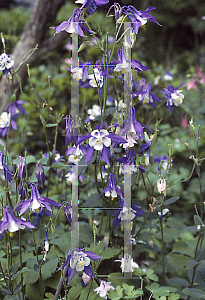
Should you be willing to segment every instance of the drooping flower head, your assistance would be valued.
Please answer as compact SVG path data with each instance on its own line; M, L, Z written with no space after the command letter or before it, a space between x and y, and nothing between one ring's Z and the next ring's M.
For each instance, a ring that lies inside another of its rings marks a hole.
M94 33L94 32L88 29L84 24L85 23L84 16L84 11L78 8L76 9L75 9L70 19L67 21L62 22L59 26L53 28L51 29L55 29L55 34L57 34L62 31L65 31L72 34L72 33L76 33L80 36L82 37L84 36L84 32L83 31L91 33L91 34Z
M145 80L146 79L142 78L139 83L134 84L134 86L137 91L137 92L132 93L133 97L138 96L139 102L140 103L150 103L153 108L156 106L156 100L157 102L161 102L161 101L157 96L152 93L151 92L151 85L150 81L146 86L145 81Z
M94 14L92 13L97 10L97 6L101 6L106 4L110 1L108 0L78 0L74 2L77 4L82 4L81 9L88 7L90 8L89 11L90 14Z
M13 175L9 170L5 162L4 153L3 151L0 151L0 169L2 169L4 173L5 178L7 178L7 174L8 176L8 181L10 182L12 181L12 177Z
M163 94L166 99L167 97L167 104L166 104L169 108L170 109L170 113L172 112L174 105L177 106L181 104L183 102L184 96L181 92L183 91L178 89L182 84L175 88L173 86L169 85L167 89L164 88L163 90Z
M108 185L102 192L99 196L100 197L104 192L106 197L111 197L112 200L117 197L118 194L122 200L123 198L123 193L120 189L116 184L115 181L115 175L111 174L108 176L110 176L109 180Z
M18 158L17 156L17 170L19 178L22 179L25 177L25 159L23 157L19 156Z
M99 296L105 299L107 299L107 296L110 289L115 290L115 289L112 285L111 287L111 282L107 282L102 280L99 287L93 290L97 292L98 295L99 293Z
M140 207L135 205L130 205L132 206L128 208L126 201L121 201L121 200L119 201L121 208L121 209L116 210L113 216L115 216L115 219L113 223L113 231L122 220L124 223L132 221L135 217L140 217L144 212Z
M73 141L76 146L78 139L78 132L76 127L75 126L75 117L74 117L70 115L68 116L66 116L66 121L65 138L65 142L66 146L71 144L71 141ZM73 121L72 119L73 117Z
M94 260L95 261L101 259L102 257L95 254L95 253L88 251L81 251L84 249L80 249L78 248L74 247L68 252L68 256L63 266L58 269L57 271L64 267L69 263L68 272L68 285L77 272L82 271L92 278L93 278L92 271L92 267L90 264L90 259Z
M13 130L17 130L17 126L15 121L13 120L19 115L12 115L12 116L11 118L11 114L8 112L5 111L1 113L0 118L0 135L1 133L2 137L4 137L8 134L10 123L11 120L11 127Z
M19 115L19 111L21 111L25 116L26 114L26 112L23 106L21 105L25 103L25 101L21 100L18 100L14 101L15 102L9 104L4 110L4 111L8 111L10 114L12 110L12 116L17 115L17 116Z
M126 253L122 259L120 260L115 260L115 262L121 262L121 266L120 266L122 270L123 274L125 272L133 272L134 270L134 268L139 268L139 265L137 263L133 262L133 259L130 254Z
M158 191L159 193L163 193L166 197L166 179L160 179L157 181L157 185Z
M36 175L37 181L38 179L38 184L42 187L44 186L45 178L44 170L42 162L38 161L36 164L35 169Z
M124 14L130 19L131 25L136 35L138 32L139 28L147 23L147 20L149 20L161 26L156 20L154 17L147 13L150 11L156 8L150 6L144 11L139 11L132 6L130 5L128 6L123 6L123 8L122 9Z
M134 59L128 59L125 51L124 47L123 45L122 49L118 49L117 51L118 55L118 60L113 63L116 65L114 71L119 72L120 70L123 74L131 71L132 70L131 67L132 67L137 71L146 71L149 69L140 62Z
M0 56L0 69L3 73L3 75L7 76L9 72L10 69L14 66L14 62L11 57L10 55L3 53Z
M36 184L32 184L31 197L31 198L24 201L22 201L17 205L16 210L16 211L20 210L20 214L18 215L21 215L27 210L30 208L33 211L40 212L40 210L42 207L46 207L50 212L51 210L50 205L52 205L55 207L60 207L61 205L50 199L46 197L41 197L37 187Z
M4 216L0 226L1 226L1 237L2 239L5 230L8 230L10 234L11 233L12 233L19 230L19 229L23 229L26 227L31 228L35 228L31 223L15 217L12 209L11 206L8 206L4 207Z
M83 287L84 287L89 284L89 283L91 279L91 277L84 272L82 276L81 283Z

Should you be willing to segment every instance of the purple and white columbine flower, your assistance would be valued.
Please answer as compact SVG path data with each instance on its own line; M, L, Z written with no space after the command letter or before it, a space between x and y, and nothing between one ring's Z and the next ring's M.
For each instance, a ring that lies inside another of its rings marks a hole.
M104 78L104 76L103 76L101 71L96 67L93 70L93 74L88 74L87 77L90 87L99 87L101 89L103 88Z
M108 0L78 0L74 2L77 4L82 4L81 9L85 8L89 6L90 10L89 8L89 13L92 14L93 14L93 12L97 10L97 6L101 6L106 4L110 1Z
M145 159L145 165L149 165L149 162L150 148L153 137L152 135L149 139L149 137L146 132L144 132L144 136L145 144L141 145L139 150L138 153L139 154L143 154Z
M77 145L79 146L74 146L67 149L65 153L66 157L67 155L68 157L69 164L70 163L78 165L79 162L84 155L85 153L86 155L86 148L83 146L81 146Z
M119 49L117 50L118 56L118 60L113 63L116 65L114 71L118 72L121 71L122 73L126 73L131 71L132 70L131 67L138 71L147 71L148 69L146 66L142 65L142 63L134 59L129 59L126 57L126 53L124 47L121 48L123 49Z
M158 212L159 220L158 226L159 225L161 224L161 220L162 216L165 216L168 212L169 214L169 209L163 209L161 213L161 211Z
M60 207L61 205L50 199L46 197L41 197L37 187L36 184L32 184L31 197L31 198L20 202L17 206L15 210L17 211L20 210L20 214L18 215L22 215L27 209L28 211L29 207L32 211L40 212L40 210L42 207L46 207L50 212L51 210L50 205L52 205L55 207Z
M123 8L122 9L124 14L129 18L131 22L131 26L136 34L138 33L139 27L144 25L148 22L146 21L149 20L161 26L156 20L154 17L147 13L151 10L155 9L155 8L150 6L144 11L139 11L132 6L130 5L128 6L123 6Z
M99 287L93 290L97 292L98 295L99 293L99 296L105 299L107 299L107 296L110 289L115 290L115 289L112 285L111 287L111 282L107 282L102 280Z
M13 130L17 130L17 126L15 121L13 119L17 117L19 115L12 115L12 119L11 116L11 114L5 111L1 113L0 118L0 134L2 134L2 137L6 136L8 134L10 121L11 118L11 126Z
M111 133L104 129L102 129L103 125L104 124L100 125L96 125L97 129L90 133L84 136L79 139L78 144L79 144L84 141L84 140L89 139L89 143L87 147L87 152L85 161L87 163L91 160L94 155L94 151L96 150L98 151L102 151L102 158L109 166L110 164L110 150L111 140L116 144L126 143L126 140L122 137L118 135Z
M91 34L94 33L94 32L88 29L84 24L85 23L84 16L84 12L85 11L78 8L76 9L75 9L70 19L67 21L62 22L59 26L53 28L51 29L55 29L55 34L57 34L62 31L65 31L72 34L72 33L76 33L80 35L79 36L83 37L84 36L84 32L83 31L91 33Z
M130 254L126 253L122 259L120 260L115 260L115 262L121 262L121 266L120 266L122 270L123 274L125 272L133 272L134 270L134 268L139 268L139 265L137 263L133 262L133 259Z
M68 272L68 285L70 282L76 274L77 272L82 271L92 278L93 278L92 271L92 267L90 264L90 259L94 260L95 261L100 260L102 257L92 252L88 251L81 251L84 249L80 249L78 248L74 247L68 252L68 256L63 266L58 269L57 271L58 271L64 267L69 263Z
M152 93L151 92L151 85L150 81L146 86L145 81L145 80L143 77L138 84L138 81L135 85L135 82L134 85L135 89L139 92L135 92L131 94L135 97L138 96L139 102L144 104L146 103L150 103L153 108L156 106L156 101L159 102L163 101L161 100L157 97L157 96Z
M167 104L166 104L169 108L170 109L170 113L172 112L174 105L177 106L181 104L183 102L184 96L181 92L183 91L178 89L182 84L175 88L173 86L169 85L167 89L164 88L163 90L163 94L166 99L167 97Z
M26 112L23 106L21 105L25 103L25 101L21 100L17 100L15 101L11 104L11 103L3 110L5 111L9 111L7 112L11 113L11 109L12 111L12 116L16 115L18 116L20 110L25 116L26 114ZM12 109L11 108L12 106Z
M131 208L128 208L125 204L121 210L118 210L114 213L115 219L113 223L113 231L122 220L125 223L132 220L136 217L140 217L144 212L140 207L135 205L131 205Z
M115 175L111 174L108 176L110 176L109 180L108 185L102 192L98 197L100 197L104 192L106 197L111 197L112 200L117 197L118 194L122 200L123 198L123 193L117 185L116 186L115 179Z
M84 272L81 279L81 283L83 287L84 287L89 284L89 283L91 279L91 277L85 273Z
M3 52L0 56L0 69L3 73L3 75L7 76L9 72L10 69L14 66L14 62L11 57L11 56L4 53Z
M11 233L12 233L19 230L19 229L23 229L26 227L31 228L35 228L31 223L15 217L12 209L11 206L7 206L5 207L4 208L4 215L3 220L2 220L0 225L1 231L1 237L2 239L5 230L7 230Z
M4 156L4 152L2 151L0 151L0 169L2 169L4 173L5 178L7 178L7 174L8 176L8 181L11 182L12 180L12 178L13 174L9 171L7 166L5 162Z
M94 104L92 107L92 109L88 109L88 111L87 111L89 115L84 122L85 123L89 122L93 120L98 116L101 115L101 110L99 105Z

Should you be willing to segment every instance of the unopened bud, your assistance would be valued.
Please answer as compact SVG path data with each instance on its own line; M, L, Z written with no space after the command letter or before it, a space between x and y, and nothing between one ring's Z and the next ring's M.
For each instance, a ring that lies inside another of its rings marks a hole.
M109 232L105 232L104 237L104 241L103 239L104 243L104 248L107 248L109 243Z

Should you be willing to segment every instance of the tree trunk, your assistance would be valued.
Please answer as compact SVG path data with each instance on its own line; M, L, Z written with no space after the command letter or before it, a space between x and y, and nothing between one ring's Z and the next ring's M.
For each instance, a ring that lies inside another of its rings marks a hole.
M38 58L49 51L54 49L64 42L63 33L44 41L46 31L53 23L60 8L65 2L65 0L36 0L35 2L29 22L27 23L19 40L11 56L14 61L15 68L17 68L21 62L26 53L32 49L38 44L38 48L26 62L26 63L22 65L18 71L18 75L20 76L21 80L21 85L23 86L27 77L27 64L31 64ZM13 83L13 89L10 93L8 86L8 81L6 76L3 76L0 85L0 108L4 107L7 103L8 100L6 96L5 92L10 95L16 90L17 100L20 92L20 87L17 79L15 76Z

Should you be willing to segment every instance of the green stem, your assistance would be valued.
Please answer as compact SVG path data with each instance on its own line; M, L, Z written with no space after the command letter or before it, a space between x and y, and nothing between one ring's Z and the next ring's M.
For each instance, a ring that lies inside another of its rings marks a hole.
M23 266L22 262L22 258L21 245L21 229L19 229L19 253L20 267L22 271ZM22 292L23 300L25 298L24 291L24 287L22 284ZM23 280L23 275L21 272L21 280Z
M161 237L162 243L161 241L162 251L162 259L163 275L163 285L166 285L165 272L165 259L164 246L164 242L163 227L163 204L164 196L163 198L161 208L161 218L160 222L161 232Z

